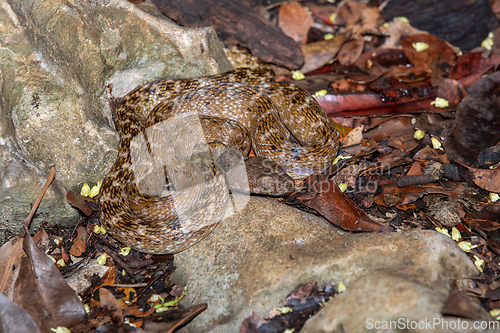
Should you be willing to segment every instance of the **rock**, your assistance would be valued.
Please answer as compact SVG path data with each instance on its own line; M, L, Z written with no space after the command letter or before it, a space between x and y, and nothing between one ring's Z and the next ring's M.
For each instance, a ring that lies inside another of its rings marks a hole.
M473 321L442 316L440 312L448 297L448 291L444 288L434 288L393 273L379 271L366 274L350 285L346 291L336 296L330 301L314 316L306 322L301 331L302 333L350 332L378 331L393 332L420 329L419 332L458 332L447 328L467 326L473 328ZM483 319L491 319L490 315L482 308Z
M450 160L457 161L472 167L477 167L478 163L478 157L481 152L497 144L500 139L500 94L498 87L500 84L500 72L495 72L479 80L467 89L467 95L458 105L453 126L450 129L443 142L447 156Z
M418 293L421 288L429 288L444 296L451 281L463 279L477 274L477 270L469 259L450 238L433 231L416 231L400 233L373 233L351 234L335 228L324 219L265 198L251 197L249 203L241 212L222 222L209 237L185 251L175 255L176 270L170 280L175 283L186 283L188 288L187 295L180 303L186 306L207 302L209 308L184 328L184 332L237 332L242 321L254 311L264 317L275 307L279 307L289 292L302 282L316 281L320 285L326 282L343 282L348 288L362 277L372 275L380 271L390 272L404 280L413 281L415 287L407 293ZM395 315L407 310L401 304L401 309L395 308ZM383 304L373 304L375 309ZM392 283L389 279L380 283Z
M50 164L55 164L57 168L56 181L38 209L39 216L34 222L48 221L67 225L77 213L66 203L65 194L68 189L78 191L84 182L95 183L102 180L115 160L118 140L108 102L110 97L120 97L138 85L162 77L187 77L211 74L231 69L224 55L222 46L212 28L191 29L179 27L163 17L149 2L139 7L126 0L67 1L63 0L34 1L28 0L0 0L0 23L2 27L0 34L0 69L2 77L0 132L0 243L6 229L16 233L21 222L25 219L44 181ZM107 84L113 88L110 96Z

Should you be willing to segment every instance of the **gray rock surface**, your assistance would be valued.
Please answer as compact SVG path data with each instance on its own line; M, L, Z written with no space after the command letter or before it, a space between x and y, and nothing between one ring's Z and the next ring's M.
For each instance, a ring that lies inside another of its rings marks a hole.
M0 117L0 244L4 241L4 231L17 232L20 224L26 217L45 179L50 163L57 166L56 181L40 206L35 222L46 221L66 224L77 214L65 201L66 189L78 191L84 182L95 183L102 180L115 159L118 139L114 127L108 102L110 97L120 97L138 85L162 77L189 77L216 73L230 69L230 65L224 55L220 42L211 28L195 29L182 28L165 19L147 1L139 7L126 0L49 0L43 1L21 0L0 0L0 62L1 84ZM113 87L110 95L107 85Z
M387 272L386 278L380 274L382 284L389 285L393 279L403 280L411 288L404 292L416 299L407 305L401 302L392 307L394 316L405 313L410 306L414 311L429 302L445 299L450 282L477 275L477 270L462 250L449 238L433 231L419 231L399 233L374 233L350 234L335 228L324 219L265 198L252 197L244 210L221 223L210 236L191 248L175 256L176 270L170 279L175 283L186 283L188 287L187 295L180 303L186 306L202 303L208 303L208 309L184 328L183 332L237 332L243 319L251 315L253 311L265 317L272 308L281 306L287 294L300 283L314 281L320 285L326 282L343 282L348 288L362 278L368 279L378 272ZM380 308L386 301L381 294L379 299L372 305L374 309ZM423 289L429 295L425 301L419 301ZM427 311L438 316L437 306ZM357 320L356 313L352 313L350 319ZM376 311L365 313L377 316ZM377 284L373 283L371 287L376 288Z
M488 332L484 330L473 330L474 321L443 316L439 312L448 298L448 290L444 288L437 288L391 272L376 271L366 274L350 285L346 291L336 296L305 324L301 331L303 333L318 333L379 331L385 329L384 332L401 332L405 330L417 329L421 332ZM489 314L483 309L483 320L492 320ZM462 330L450 329L454 328L472 328ZM477 307L481 309L479 303Z

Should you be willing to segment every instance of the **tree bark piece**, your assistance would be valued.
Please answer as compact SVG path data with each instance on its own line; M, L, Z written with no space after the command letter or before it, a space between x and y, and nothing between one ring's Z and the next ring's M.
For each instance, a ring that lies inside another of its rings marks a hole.
M180 24L188 26L202 26L211 25L217 32L220 38L225 41L237 41L240 45L249 48L251 53L266 62L293 69L297 69L301 67L304 61L304 57L300 48L295 42L245 3L228 0L153 0L154 4L167 16Z

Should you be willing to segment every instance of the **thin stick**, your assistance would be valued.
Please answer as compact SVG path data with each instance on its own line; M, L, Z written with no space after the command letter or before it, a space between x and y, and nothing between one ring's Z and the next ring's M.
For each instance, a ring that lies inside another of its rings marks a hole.
M56 169L55 165L51 165L47 179L38 196L33 206L27 219L24 224L25 233L28 229L32 219L44 195L52 181L54 180L55 176Z

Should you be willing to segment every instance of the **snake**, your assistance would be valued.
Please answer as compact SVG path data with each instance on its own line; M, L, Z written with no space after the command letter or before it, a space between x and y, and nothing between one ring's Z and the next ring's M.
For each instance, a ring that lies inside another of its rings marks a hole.
M260 159L253 164L277 166L293 179L302 179L314 173L321 173L331 165L339 149L339 134L333 123L310 93L292 84L275 82L273 71L242 68L220 74L188 79L161 79L136 88L118 101L114 111L114 123L120 138L117 159L102 183L98 200L100 221L112 237L125 245L144 253L163 254L178 253L196 244L212 232L235 204L232 200L228 174L237 168L242 158L224 170L224 163L217 160L217 156L240 154L245 160L250 150ZM202 141L209 147L208 152Z

